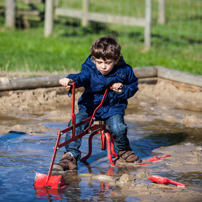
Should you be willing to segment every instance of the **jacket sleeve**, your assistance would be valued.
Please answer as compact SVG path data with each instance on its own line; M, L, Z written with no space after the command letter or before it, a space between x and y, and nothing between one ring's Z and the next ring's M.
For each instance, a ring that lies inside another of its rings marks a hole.
M127 69L126 74L126 78L123 84L123 89L121 93L118 93L114 92L114 94L113 99L117 101L126 100L133 96L138 90L138 79L135 75L133 71L132 67L128 66L126 67Z
M70 74L66 77L73 80L76 84L76 88L77 88L89 85L90 77L90 72L87 66L83 65L82 64L82 69L80 73L76 74Z

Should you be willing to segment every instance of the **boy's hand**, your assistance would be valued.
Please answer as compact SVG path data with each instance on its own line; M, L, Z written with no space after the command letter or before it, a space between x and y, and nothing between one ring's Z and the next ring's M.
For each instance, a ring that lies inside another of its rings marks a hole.
M123 84L121 83L116 83L112 84L113 85L109 88L112 90L119 93L122 92Z
M63 78L59 80L59 83L63 86L67 88L70 88L69 82L74 82L70 79L66 78Z

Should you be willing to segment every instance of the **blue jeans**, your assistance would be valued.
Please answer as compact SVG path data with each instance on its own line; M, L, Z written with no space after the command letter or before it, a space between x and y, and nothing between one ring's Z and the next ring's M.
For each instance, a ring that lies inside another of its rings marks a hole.
M124 150L129 147L129 141L127 137L127 127L124 121L124 117L122 115L118 114L116 114L104 120L112 133L112 135L114 139L114 143L115 151L118 152ZM81 154L80 150L79 149L81 145L82 139L83 138L80 138L76 140L65 146L66 150L66 152L70 152L77 160L80 160ZM76 113L76 123L77 123L89 117L88 113L84 111L80 111L77 115ZM84 131L84 129L88 127L89 123L85 124L84 124L76 128L75 135L77 135ZM71 131L70 131L66 133L66 137L65 140L67 140L71 138ZM69 127L71 124L71 120L68 124Z

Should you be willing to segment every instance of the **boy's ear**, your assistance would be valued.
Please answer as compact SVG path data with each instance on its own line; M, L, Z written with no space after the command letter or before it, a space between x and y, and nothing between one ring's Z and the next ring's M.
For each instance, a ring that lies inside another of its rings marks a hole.
M115 61L115 66L119 61L120 57Z

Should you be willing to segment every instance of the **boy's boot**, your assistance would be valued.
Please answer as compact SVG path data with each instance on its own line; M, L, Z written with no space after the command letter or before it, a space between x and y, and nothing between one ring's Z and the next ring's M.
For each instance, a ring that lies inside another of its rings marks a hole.
M118 153L119 157L126 161L128 163L136 163L138 164L142 162L142 160L134 153L130 147L126 148L125 150L121 151Z
M76 170L78 169L77 164L77 160L72 156L70 155L72 154L67 153L63 155L63 157L58 164L54 164L53 167L53 171L59 171L72 170Z

